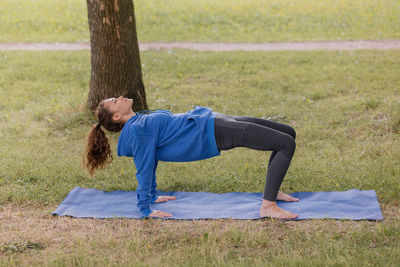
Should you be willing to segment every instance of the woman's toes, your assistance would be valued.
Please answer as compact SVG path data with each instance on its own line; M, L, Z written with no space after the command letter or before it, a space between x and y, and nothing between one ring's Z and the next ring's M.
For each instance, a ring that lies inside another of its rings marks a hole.
M298 214L295 214L290 212L286 210L284 210L275 205L265 208L261 207L260 210L260 217L269 217L283 219L293 219L298 217Z
M294 202L299 201L299 199L286 194L281 192L279 192L277 197L277 201L278 200L289 202Z

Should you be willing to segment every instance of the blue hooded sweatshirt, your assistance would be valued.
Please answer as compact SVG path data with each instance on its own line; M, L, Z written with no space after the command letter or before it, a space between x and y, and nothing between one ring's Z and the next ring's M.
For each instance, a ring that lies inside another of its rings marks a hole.
M195 106L194 109L184 113L179 113L175 114L166 110L157 110L147 113L137 113L126 122L119 137L117 148L117 155L122 156L133 157L134 162L137 170L136 177L138 181L137 192L137 198L138 206L143 215L146 217L153 211L150 208L150 203L154 203L157 198L156 181L156 170L158 161L181 162L200 160L209 158L220 155L220 153L217 147L214 134L214 120L216 113L210 109L205 107Z

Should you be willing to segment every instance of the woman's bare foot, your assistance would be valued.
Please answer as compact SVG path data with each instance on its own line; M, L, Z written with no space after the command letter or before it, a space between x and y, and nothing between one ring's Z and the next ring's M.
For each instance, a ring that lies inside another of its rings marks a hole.
M299 199L291 196L279 191L278 195L277 196L277 200L279 200L289 202L294 202L299 201Z
M293 219L298 217L298 215L282 209L277 206L276 202L269 201L262 199L262 204L260 210L260 217L269 217L283 219Z
M176 200L176 197L174 196L160 196L156 199L155 203L159 203L166 202L170 200Z
M172 215L170 213L158 210L153 210L151 214L150 213L149 217L160 217L158 218L172 217Z

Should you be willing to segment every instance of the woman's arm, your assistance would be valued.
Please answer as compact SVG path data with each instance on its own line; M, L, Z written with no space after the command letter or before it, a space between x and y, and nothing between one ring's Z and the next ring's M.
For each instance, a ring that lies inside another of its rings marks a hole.
M149 216L152 212L150 207L151 195L153 179L157 165L157 161L155 157L157 144L157 140L154 136L148 135L141 135L133 137L136 139L132 142L132 150L134 158L134 162L137 170L136 177L138 182L137 193L137 205L141 212L145 217Z
M158 160L155 161L155 166L153 170L152 182L151 187L151 193L150 191L151 197L151 203L156 203L156 201L158 197L157 189L156 174L156 169L158 164Z
M157 187L156 178L156 169L159 161L156 158L157 138L150 135L139 135L134 137L135 138L132 144L132 152L135 164L137 170L136 177L138 181L137 194L137 205L144 217L171 217L172 215L166 212L157 210L151 211L150 203L158 203L176 199L176 197L157 197L156 185ZM153 197L156 199L153 201Z

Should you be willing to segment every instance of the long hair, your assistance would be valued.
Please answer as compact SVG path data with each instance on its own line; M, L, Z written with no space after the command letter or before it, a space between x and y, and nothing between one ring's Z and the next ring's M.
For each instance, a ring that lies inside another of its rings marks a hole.
M110 132L117 132L121 131L124 125L123 123L113 121L112 116L115 115L111 112L104 106L105 100L104 100L98 104L95 114L97 115L99 122L93 126L88 135L86 147L86 151L84 156L83 163L89 172L92 177L97 169L102 169L108 165L113 160L112 152L105 133L101 127L103 127Z

